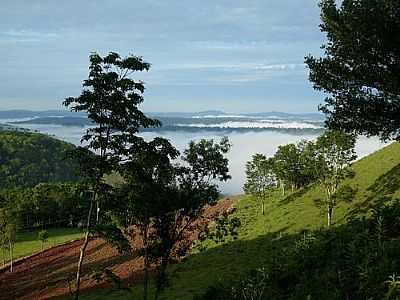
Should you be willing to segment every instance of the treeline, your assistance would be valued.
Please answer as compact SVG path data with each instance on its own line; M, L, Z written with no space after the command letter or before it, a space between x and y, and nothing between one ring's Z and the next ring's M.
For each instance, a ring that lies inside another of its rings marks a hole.
M74 227L83 226L86 214L85 212L88 208L88 198L86 186L82 184L68 183L41 183L32 188L20 188L4 189L0 191L0 209L7 210L13 215L13 221L17 227L17 231L28 231L36 229L40 229L56 227Z
M325 193L323 201L327 212L327 225L331 226L334 209L340 200L350 200L354 192L350 186L340 186L344 179L353 175L350 167L352 162L356 159L355 148L356 136L335 130L328 130L314 141L302 141L297 144L291 144L280 146L274 156L269 158L262 154L256 154L246 165L246 171L247 179L244 187L244 191L255 196L261 203L262 214L265 214L265 204L271 191L279 187L282 191L284 196L288 187L292 192L306 187L312 184L317 184L321 186Z

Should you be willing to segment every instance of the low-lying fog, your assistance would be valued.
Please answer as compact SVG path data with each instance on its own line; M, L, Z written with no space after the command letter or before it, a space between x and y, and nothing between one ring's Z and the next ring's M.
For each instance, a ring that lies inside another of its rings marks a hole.
M256 153L262 153L268 156L272 156L275 152L278 146L299 141L303 139L311 140L317 135L296 135L271 131L263 131L261 132L231 132L227 134L233 146L229 154L230 168L232 179L227 182L220 185L222 192L226 194L234 194L243 193L242 189L245 179L245 163L250 160L252 155ZM142 133L142 136L147 139L160 135L168 139L181 151L185 148L191 140L208 139L219 139L224 135L220 132L202 131L200 128L198 132L175 131L158 133L159 132L148 132ZM85 129L81 127L66 127L58 125L38 125L24 124L25 128L49 134L76 145L80 145L80 139ZM357 142L356 149L359 158L367 155L381 148L385 145L376 138L372 138L360 137Z

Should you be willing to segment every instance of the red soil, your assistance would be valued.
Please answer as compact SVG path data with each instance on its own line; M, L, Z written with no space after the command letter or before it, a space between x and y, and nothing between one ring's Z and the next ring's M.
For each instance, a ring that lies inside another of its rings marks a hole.
M69 294L69 279L72 287L73 286L81 241L75 241L70 243L52 248L32 257L16 263L14 268L14 272L10 273L7 269L0 270L0 299L47 299ZM87 249L83 267L83 274L81 286L83 292L93 289L109 287L111 285L105 282L97 283L92 277L93 273L97 270L109 269L121 278L125 286L129 286L141 282L143 275L143 259L132 255L121 255L102 239L92 239ZM205 218L201 222L209 223L220 215L232 211L233 200L226 199L206 209L204 214ZM193 240L197 238L197 232L192 232L184 237L189 240ZM138 241L133 241L133 246L138 246Z

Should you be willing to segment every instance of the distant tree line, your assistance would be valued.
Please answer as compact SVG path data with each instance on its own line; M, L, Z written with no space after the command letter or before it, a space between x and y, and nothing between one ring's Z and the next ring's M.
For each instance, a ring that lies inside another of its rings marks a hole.
M69 183L41 183L32 188L20 188L4 189L0 191L0 208L6 209L12 213L14 221L19 231L26 231L43 228L62 227L75 227L82 226L85 221L85 210L87 210L87 192L84 185Z

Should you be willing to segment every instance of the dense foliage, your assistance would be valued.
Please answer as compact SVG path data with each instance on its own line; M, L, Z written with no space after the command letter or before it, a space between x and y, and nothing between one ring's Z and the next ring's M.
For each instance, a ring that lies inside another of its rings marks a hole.
M192 245L192 241L185 238L187 234L194 231L197 227L195 223L200 218L205 205L215 203L219 195L217 181L227 181L230 177L228 173L228 161L225 156L230 148L229 141L224 138L218 143L211 140L202 140L198 142L191 142L181 157L182 165L175 162L180 153L166 140L162 138L155 138L154 140L142 144L142 151L129 151L129 155L120 169L125 180L121 187L116 191L119 196L116 205L121 208L113 210L118 213L118 219L123 222L128 229L133 227L138 229L129 233L140 237L144 245L138 250L144 258L145 269L144 292L144 299L148 298L148 271L152 265L156 267L156 299L168 283L166 269L170 262L186 255Z
M40 183L47 182L75 182L79 180L76 170L77 165L70 160L66 160L67 152L73 149L73 145L66 143L45 135L36 133L17 131L0 131L0 188L25 187L32 187Z
M88 195L85 185L75 184L54 184L44 183L31 188L23 188L5 189L0 192L0 198L3 199L0 203L0 207L13 212L14 216L13 220L17 225L20 231L29 230L36 228L63 227L75 227L81 225L85 219L85 211L88 207L87 199Z
M385 139L392 138L398 139L400 135L400 105L400 21L400 2L396 0L343 0L340 5L334 0L324 0L320 2L322 22L321 27L322 32L326 34L327 41L323 46L324 54L323 58L307 57L306 62L310 69L310 79L316 89L328 93L326 100L326 105L321 108L328 116L328 127L343 129L363 134L378 135Z

